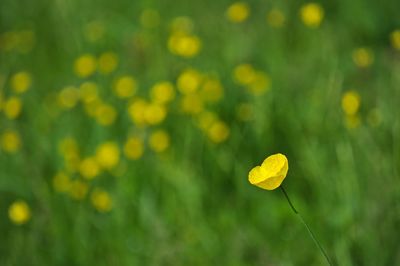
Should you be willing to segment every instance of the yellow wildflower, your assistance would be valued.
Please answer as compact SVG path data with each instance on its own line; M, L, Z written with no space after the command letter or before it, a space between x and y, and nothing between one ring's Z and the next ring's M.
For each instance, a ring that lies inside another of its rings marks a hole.
M4 102L4 106L3 107L5 116L10 119L15 119L20 115L22 108L22 103L19 97L12 96Z
M355 115L346 115L345 118L345 124L348 129L354 129L360 126L361 122L361 120L358 114L353 114Z
M143 141L140 138L136 137L129 137L124 146L124 153L127 158L130 159L134 160L138 159L143 155L144 149Z
M270 80L269 76L265 73L260 71L258 71L254 73L253 81L252 79L251 83L248 86L248 88L253 94L258 95L262 94L270 88Z
M15 74L11 77L11 86L13 90L17 93L23 93L28 90L31 85L32 81L31 75L28 72L22 71Z
M244 2L236 2L229 6L226 12L227 19L231 21L231 22L238 23L244 22L248 17L250 13L250 10L248 4Z
M88 77L94 73L96 69L96 59L93 55L89 54L84 54L75 60L74 66L74 70L76 75L82 78L84 78Z
M106 52L101 54L98 60L98 68L100 73L104 74L108 74L113 72L116 68L118 64L118 55L113 52Z
M119 162L120 157L120 153L119 148L117 144L113 142L106 142L98 146L98 147L96 151L96 158L97 162L101 168L110 169L114 168Z
M360 105L360 97L358 93L354 91L347 91L347 92L343 94L342 101L342 108L346 115L354 115L358 112Z
M91 103L91 102L95 101L98 97L98 87L96 83L88 81L81 84L79 89L80 91L79 93L82 100L85 104Z
M212 123L208 130L208 136L210 139L212 141L216 143L220 143L226 140L229 136L230 132L229 128L224 122L220 121L214 121L216 122Z
M353 51L352 56L353 61L358 67L363 68L369 67L373 62L374 61L374 57L373 53L370 49L366 48L358 48Z
M127 76L123 76L116 80L115 84L114 85L114 91L117 96L121 98L128 98L134 95L135 91L136 93L137 85L136 80L131 76L125 75Z
M256 73L256 72L253 67L249 64L242 64L237 66L236 66L233 73L234 80L240 84L244 85L248 85L249 84L255 79Z
M70 190L71 182L69 177L66 173L62 172L58 172L53 178L53 188L58 192L62 192L64 193L69 191Z
M7 130L1 135L0 140L0 147L5 151L9 153L15 153L19 150L21 146L21 141L18 132L17 132L13 130Z
M188 34L184 32L178 32L180 31L172 33L168 40L168 47L170 52L176 55L178 55L184 57L189 58L193 57L198 54L201 48L201 40L196 36L192 34Z
M400 50L400 29L397 29L393 31L390 35L390 40L393 48L397 49L395 50Z
M252 169L249 173L248 178L250 183L263 189L270 190L275 189L281 185L287 174L288 170L288 161L285 155L279 153L270 156L265 159L261 166L257 166Z
M8 212L9 217L12 222L17 225L21 225L24 224L30 220L31 214L30 208L26 202L21 200L20 200L13 202L10 206Z
M91 197L90 197L92 205L96 208L97 211L102 212L109 212L112 208L112 200L109 194L109 193L104 190L97 188L96 189L95 188L91 194Z
M85 25L84 30L85 37L88 41L92 42L96 42L103 38L105 31L105 27L103 22L101 21L92 21Z
M80 93L79 89L73 86L69 86L64 88L60 91L60 92L58 96L58 101L59 105L63 108L68 109L75 107L80 97Z
M204 111L199 114L197 122L198 122L198 125L202 130L207 131L216 120L218 119L216 114L212 112L208 111Z
M147 101L143 99L139 98L138 98L134 100L130 104L128 108L128 112L132 122L139 126L141 126L145 125L146 122L145 117L145 111L148 105Z
M267 21L268 24L272 27L276 28L280 28L284 26L286 18L281 10L274 8L268 12L266 17Z
M117 116L117 112L113 106L106 104L99 104L96 109L95 112L95 118L98 123L103 126L108 126L114 123L115 120Z
M182 112L189 114L198 114L204 109L203 102L200 96L196 94L187 94L189 95L185 95L181 100L181 108Z
M223 96L224 91L222 86L219 80L214 78L206 78L204 82L201 92L202 99L207 102L216 102L220 100Z
M173 86L171 82L166 81L162 81L164 82L159 82L154 85L151 89L150 94L152 101L159 104L164 104L173 100L175 96L175 91Z
M188 94L196 92L201 84L202 78L201 74L197 71L193 69L186 69L186 70L182 72L178 78L177 82L177 86L179 90L182 94Z
M88 191L88 185L84 182L78 179L74 180L70 183L69 191L69 194L72 198L76 200L80 200L84 199Z
M303 5L300 10L300 15L301 19L305 25L311 28L318 28L321 23L323 19L324 15L324 11L321 5L316 3L308 3L304 5Z
M160 153L164 151L168 148L170 144L170 140L169 136L167 132L163 130L159 130L152 132L149 138L149 145L151 149L158 153Z
M96 158L92 157L88 157L81 161L79 169L81 176L87 179L92 179L96 177L100 172L100 168L96 160Z
M161 123L165 118L167 113L166 108L162 105L161 105L153 103L147 105L144 111L144 117L146 122L151 125L155 125Z

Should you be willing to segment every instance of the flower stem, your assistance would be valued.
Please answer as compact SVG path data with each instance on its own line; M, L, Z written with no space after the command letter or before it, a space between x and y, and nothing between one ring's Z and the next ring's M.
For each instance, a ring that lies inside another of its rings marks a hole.
M294 213L299 217L301 221L305 226L307 230L314 242L317 246L323 255L326 259L327 263L332 266L333 265L330 260L327 254L324 250L322 246L315 236L314 234L301 215L296 209L289 198L289 197L285 190L283 186L281 184L280 188L288 202Z

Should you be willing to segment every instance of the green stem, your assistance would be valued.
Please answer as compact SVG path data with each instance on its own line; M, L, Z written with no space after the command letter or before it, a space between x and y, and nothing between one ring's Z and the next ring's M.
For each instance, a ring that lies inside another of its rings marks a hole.
M294 213L299 217L301 221L305 226L307 230L314 242L317 246L323 255L326 259L328 264L331 265L333 265L330 260L327 254L324 250L322 246L315 236L314 234L301 215L296 209L289 198L283 186L281 184L280 188L288 202Z

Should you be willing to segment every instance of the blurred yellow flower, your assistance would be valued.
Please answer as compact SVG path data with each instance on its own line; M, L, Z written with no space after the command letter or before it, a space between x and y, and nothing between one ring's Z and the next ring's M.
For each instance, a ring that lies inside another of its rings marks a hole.
M30 30L23 30L21 31L12 31L6 32L0 35L0 50L2 50L6 52L10 52L15 51L21 53L28 53L31 51L34 46L36 41L36 37L34 31Z
M62 172L58 172L53 178L53 189L54 187L55 191L65 193L69 191L70 190L71 182L70 178L69 177L66 173Z
M285 155L279 153L270 156L266 158L260 166L256 166L249 172L248 179L250 183L263 189L270 190L275 189L281 185L287 174L288 170L288 161Z
M125 75L116 80L116 81L114 85L114 91L117 96L121 98L128 98L132 96L133 96L137 89L137 85L136 81L132 76L126 75Z
M58 96L58 102L61 108L68 109L75 107L80 97L80 93L79 89L73 86L70 86L63 88L60 92Z
M345 124L348 129L354 129L360 126L361 122L361 120L358 114L353 114L355 115L346 115L345 118Z
M82 78L84 78L88 77L94 73L96 69L96 59L93 55L89 54L84 54L75 60L74 65L74 70L76 75Z
M105 33L105 27L103 22L101 21L93 21L88 23L87 23L84 28L84 33L87 40L91 42L96 42L103 38L103 37Z
M216 114L212 112L208 111L202 111L199 115L197 121L197 123L200 129L204 130L202 131L207 131L215 121L217 121L218 118Z
M201 92L202 99L206 102L216 102L222 99L224 91L222 85L218 79L212 78L206 78L204 82L202 87Z
M146 124L145 115L145 111L148 105L147 101L141 98L136 98L129 104L128 111L130 117L133 123L138 126L142 126Z
M212 141L216 143L220 143L226 140L229 136L230 132L229 128L224 122L217 120L211 124L208 130L208 136L210 139Z
M360 101L361 103L360 97L358 93L354 91L348 91L344 93L342 97L342 108L345 114L348 115L354 115L358 112L360 105Z
M260 71L258 71L254 73L254 75L253 79L248 86L249 91L255 95L259 95L269 90L270 86L270 80L269 76L265 73Z
M192 69L187 69L182 72L178 78L177 83L178 90L183 94L188 94L193 93L197 91L202 81L202 77L200 73L196 70Z
M149 147L154 151L158 153L160 153L164 151L168 148L170 144L170 140L169 136L167 132L163 130L159 130L152 132L149 137Z
M175 92L173 84L167 81L162 81L164 82L159 82L154 85L153 86L150 91L150 96L153 102L160 104L164 104L171 101L175 98Z
M112 52L105 52L101 54L98 60L98 68L100 73L104 74L108 74L113 72L116 68L118 64L118 57L116 53Z
M30 208L26 202L21 200L19 200L12 203L9 208L8 213L10 220L15 224L20 225L24 224L30 220L31 214Z
M4 132L3 132L0 137L0 145L3 150L9 153L15 153L19 150L21 146L21 141L18 132L17 132L13 130L8 130Z
M280 9L274 8L268 12L266 17L267 21L268 24L272 27L276 28L280 28L284 26L286 19L283 13Z
M183 96L183 98L181 100L181 111L188 114L199 114L204 108L203 102L200 96L196 94L190 94Z
M144 151L144 147L143 142L140 138L136 137L129 137L124 146L124 153L127 158L133 160L139 159L143 155Z
M373 62L374 60L374 55L372 51L370 49L366 48L358 48L353 51L352 56L353 61L358 67L363 68L369 67Z
M117 116L117 112L114 107L108 104L99 104L96 109L95 112L95 118L98 123L103 126L108 126L113 124Z
M17 93L23 93L29 89L31 85L32 81L32 79L31 74L25 71L22 71L15 74L11 77L11 86L13 90Z
M151 125L155 125L161 123L165 118L167 113L166 109L163 105L152 103L147 105L144 111L144 117L146 122Z
M92 179L96 177L96 176L100 174L100 168L96 160L97 159L93 157L89 157L84 159L83 159L80 164L79 171L82 177L86 178L87 179Z
M69 189L69 194L73 199L77 200L81 200L85 198L89 189L87 184L81 180L77 179L71 181Z
M94 82L87 81L87 82L82 83L79 88L79 94L82 101L87 104L88 103L90 103L94 101L98 98L98 87L96 83Z
M172 33L168 40L168 45L169 51L173 54L188 58L190 58L195 56L199 53L202 44L200 39L195 35L191 34L188 34L184 32L177 31Z
M247 85L251 83L255 78L256 74L256 72L253 67L249 64L242 64L237 66L236 66L233 72L233 77L236 82L242 85Z
M301 19L305 25L311 28L318 28L321 23L323 19L324 15L324 11L321 5L316 3L308 3L304 5L303 5L300 10L300 15Z
M12 96L4 102L3 110L6 117L10 119L16 119L20 114L22 110L22 103L19 97Z
M229 6L226 12L226 15L229 21L236 23L240 23L245 21L248 17L250 13L250 10L248 4L244 2L236 2Z
M182 17L178 17L174 18L171 24L171 31L176 32L181 32L188 33L192 32L194 27L193 22L190 18L185 16L180 16Z
M143 10L140 16L140 21L142 25L146 28L154 28L158 26L160 22L160 16L157 10L151 9L147 9Z
M393 31L390 35L390 40L393 48L397 49L395 50L400 50L400 29L397 29Z
M120 157L120 153L119 148L117 144L113 142L105 142L97 147L96 154L96 159L98 163L101 168L110 169L114 168L119 162Z
M92 205L96 208L97 211L102 212L109 212L112 208L112 200L109 194L109 193L104 190L97 188L93 190L90 197Z

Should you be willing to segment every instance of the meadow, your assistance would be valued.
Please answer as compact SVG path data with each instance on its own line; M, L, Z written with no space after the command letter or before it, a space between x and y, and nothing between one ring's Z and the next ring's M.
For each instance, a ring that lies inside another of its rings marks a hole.
M271 154L281 153L287 156L289 169L283 185L293 203L316 235L334 265L400 265L400 119L400 2L395 0L377 2L371 0L302 2L288 1L181 1L131 1L1 0L0 5L0 233L0 265L97 265L327 265L325 260L279 189L268 191L251 185L248 179L249 171Z

